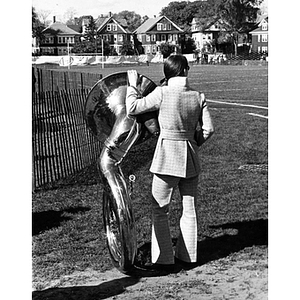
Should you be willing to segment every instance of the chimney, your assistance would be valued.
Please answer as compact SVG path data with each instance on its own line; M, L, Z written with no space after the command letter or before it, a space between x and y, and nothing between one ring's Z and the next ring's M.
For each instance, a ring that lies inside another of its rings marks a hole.
M53 23L57 22L56 21L56 16L53 16Z
M109 15L110 18L112 16L112 12L109 12L108 16Z

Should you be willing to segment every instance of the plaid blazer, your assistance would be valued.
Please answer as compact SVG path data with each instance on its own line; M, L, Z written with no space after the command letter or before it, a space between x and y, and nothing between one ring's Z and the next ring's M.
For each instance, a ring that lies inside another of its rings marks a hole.
M212 134L214 130L210 114L206 103L204 94L190 88L188 82L187 77L173 77L168 80L168 85L156 87L156 89L145 97L139 98L136 90L132 87L127 87L126 108L128 117L151 111L158 110L158 120L160 127L160 132L153 159L150 169L152 173L168 175L187 178L195 176L199 174L200 168L198 154L198 147L195 138L196 125L200 125L201 129L202 143L206 141Z

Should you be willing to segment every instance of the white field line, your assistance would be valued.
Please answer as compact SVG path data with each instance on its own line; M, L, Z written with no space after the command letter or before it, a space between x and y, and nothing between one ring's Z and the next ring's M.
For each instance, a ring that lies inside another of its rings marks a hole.
M254 105L250 105L237 103L228 102L213 100L206 99L207 102L210 102L223 104L234 105L238 106L249 107L261 109L265 109L268 110L268 107L258 106Z
M209 92L220 92L235 91L240 91L255 90L265 89L265 87L261 86L263 87L256 87L250 88L244 89L246 88L241 88L225 89L210 89Z
M260 117L268 119L268 116L260 115L261 114L250 113L246 113L249 115Z

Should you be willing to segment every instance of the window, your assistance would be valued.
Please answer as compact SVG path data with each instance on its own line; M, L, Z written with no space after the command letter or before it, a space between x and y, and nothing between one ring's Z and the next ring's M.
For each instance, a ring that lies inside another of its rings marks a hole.
M157 35L153 34L151 36L151 41L156 41L156 36Z
M262 42L268 42L268 35L267 34L263 34L262 37Z
M153 45L152 48L152 53L156 53L157 50L156 45Z
M113 31L117 31L117 25L116 24L112 24Z
M163 24L161 23L157 23L157 30L159 31L163 30L162 29Z
M74 37L66 37L67 43L69 40L69 43L74 43Z
M163 34L161 36L161 41L166 41L166 36L167 35Z
M173 40L177 42L178 40L178 35L177 34L173 34Z
M150 42L150 35L146 35L146 41L149 42Z
M107 24L107 31L111 31L111 24Z
M151 53L151 46L148 46L147 45L146 50L148 54Z
M119 35L118 39L121 43L123 40L123 35Z
M46 37L45 39L45 43L48 44L53 44L54 42L54 38L52 37Z
M167 25L167 30L171 30L171 24L169 22Z
M268 23L267 22L263 22L262 26L262 30L268 30Z
M262 52L268 52L268 47L267 46L263 46L262 48Z
M118 41L117 40L118 35L116 33L114 36L114 42Z
M172 34L169 34L168 37L168 42L172 42Z
M260 35L258 33L258 40L256 41L260 42Z

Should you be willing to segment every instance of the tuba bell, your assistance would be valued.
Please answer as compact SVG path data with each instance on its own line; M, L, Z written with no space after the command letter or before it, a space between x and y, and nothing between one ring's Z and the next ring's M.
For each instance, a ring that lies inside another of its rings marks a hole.
M140 115L135 118L127 118L125 102L128 83L127 72L119 72L105 77L97 82L88 94L85 105L84 113L87 126L102 144L102 150L99 158L98 165L100 170L103 193L103 215L107 246L113 263L116 268L123 273L127 274L132 270L137 250L137 246L135 222L129 190L121 168L122 161L130 149L135 145L143 142L153 135L159 135L159 129L158 118L156 112L150 112ZM156 88L156 84L146 76L139 75L139 81L137 87L140 97L146 96Z

